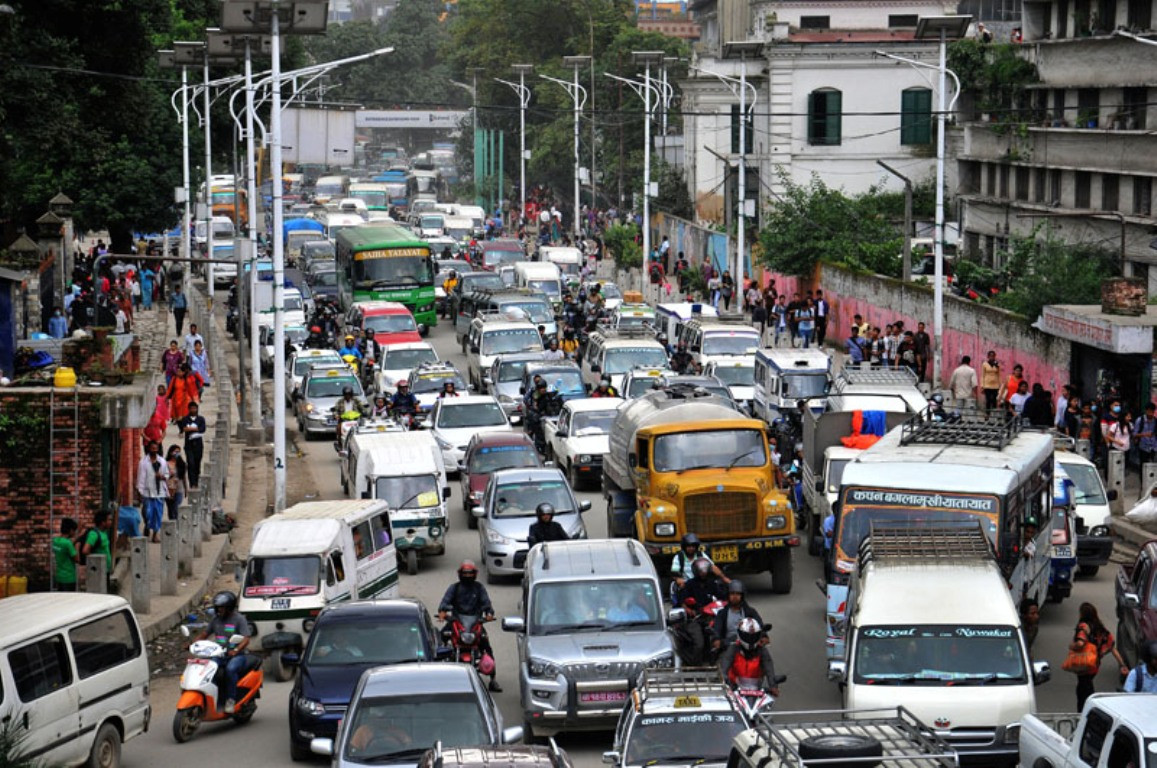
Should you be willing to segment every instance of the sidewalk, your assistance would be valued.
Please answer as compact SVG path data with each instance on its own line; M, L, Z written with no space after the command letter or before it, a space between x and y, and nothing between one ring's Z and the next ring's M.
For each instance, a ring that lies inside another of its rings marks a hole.
M213 381L203 392L200 411L209 425L204 438L204 455L200 490L186 497L181 509L200 504L219 505L236 516L242 484L240 453L234 454L231 461L228 446L218 445L231 439L231 403L222 401L232 397L233 388L225 354L226 336L219 312L214 314L212 330L206 326L202 286L195 282L188 289L190 308L182 334L187 333L190 322L197 323L212 359ZM191 574L178 574L176 594L161 595L162 544L147 543L149 592L148 609L135 611L146 640L150 641L179 624L185 615L200 605L205 594L211 590L222 564L230 553L230 536L217 533L194 544L201 552L193 561ZM153 372L159 371L161 355L171 339L177 339L183 347L183 338L177 337L172 316L166 305L154 305L153 310L134 312L133 332L140 338L142 371ZM131 601L133 581L129 557L118 557L116 571L120 594ZM163 442L163 450L174 444L183 444L174 426L168 426ZM221 468L211 466L215 460L224 462ZM263 471L263 463L247 475ZM201 494L210 494L206 499L197 499Z

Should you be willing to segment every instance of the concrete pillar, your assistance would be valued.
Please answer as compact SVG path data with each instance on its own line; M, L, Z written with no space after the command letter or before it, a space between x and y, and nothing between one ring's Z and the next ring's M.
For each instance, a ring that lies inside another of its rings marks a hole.
M1143 498L1148 494L1149 490L1157 481L1157 463L1153 462L1147 462L1142 465L1141 484L1139 491L1139 498Z
M203 515L202 514L202 507L204 503L204 494L199 496L196 504L191 507L190 512L191 527L190 532L190 539L193 557L199 559L202 555L202 543L201 532Z
M151 586L149 578L149 540L145 537L132 537L130 541L130 576L131 580L130 599L133 610L137 613L150 613L150 598Z
M161 529L161 555L160 594L165 596L177 594L178 564L178 546L179 542L178 525L177 521L163 521Z
M185 505L179 509L177 525L178 525L178 566L180 577L191 577L193 570L192 566L193 560L192 531L192 507Z
M1092 461L1092 442L1088 439L1077 439L1075 448L1076 453L1087 460Z
M1111 495L1115 490L1116 496L1110 500L1110 510L1113 515L1121 515L1124 511L1125 477L1125 452L1110 449L1108 457L1107 478L1107 490Z
M103 594L107 592L107 578L109 565L104 555L89 554L86 560L86 592L94 594Z
M213 507L206 499L202 512L201 537L203 542L209 542L213 534L213 523L212 519L213 513Z

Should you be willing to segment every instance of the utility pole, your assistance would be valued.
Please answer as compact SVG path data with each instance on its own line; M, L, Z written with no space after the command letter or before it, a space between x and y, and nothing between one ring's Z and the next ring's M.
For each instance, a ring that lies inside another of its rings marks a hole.
M904 282L910 282L912 277L911 251L913 210L913 186L911 180L897 170L881 160L877 160L877 164L902 181L905 186L904 231L902 250L902 278Z

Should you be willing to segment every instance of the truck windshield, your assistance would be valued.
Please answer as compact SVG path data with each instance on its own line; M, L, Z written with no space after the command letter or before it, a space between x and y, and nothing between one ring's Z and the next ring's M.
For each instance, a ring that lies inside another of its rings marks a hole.
M535 328L526 328L524 329L514 329L487 331L482 334L481 355L495 355L507 353L542 351L542 340Z
M438 506L441 499L436 478L432 475L411 476L398 475L386 477L376 477L374 485L376 498L386 500L392 510L401 509L430 508Z
M760 467L767 464L767 457L761 432L753 429L733 429L735 430L695 431L662 435L655 439L653 465L656 472L671 472L700 469L735 467Z
M1024 684L1027 680L1019 631L1016 627L988 625L908 625L904 626L868 626L858 630L854 656L854 679L856 683L903 685L1007 685Z
M314 555L282 557L273 558L250 557L246 571L243 590L244 597L264 597L282 595L310 595L318 593L321 573L321 557Z
M1074 504L1079 505L1102 505L1107 503L1104 488L1095 467L1079 464L1062 463L1061 467L1065 475L1073 481L1075 487Z
M814 374L786 374L783 380L787 383L788 391L786 397L793 400L824 395L827 384L827 374Z
M739 356L751 354L760 346L758 334L732 332L705 335L702 343L701 354L708 356L732 355Z
M715 711L706 712L675 713L641 716L636 719L628 741L624 765L648 765L660 763L686 763L701 760L712 762L723 762L730 753L733 738L746 728L735 711Z
M662 629L662 622L656 583L643 579L584 580L542 583L535 588L530 599L531 617L530 635L541 635L604 631L622 625L643 628Z
M528 287L533 290L540 291L549 296L556 296L560 295L561 288L558 280L548 279L546 280L532 280L528 281Z

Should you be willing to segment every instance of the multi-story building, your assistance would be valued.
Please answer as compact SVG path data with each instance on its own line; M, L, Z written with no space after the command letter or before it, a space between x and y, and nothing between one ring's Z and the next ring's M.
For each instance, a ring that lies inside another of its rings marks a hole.
M1120 252L1125 273L1147 278L1151 295L1157 287L1157 251L1153 250L1155 221L1152 197L1157 168L1157 141L1150 126L1157 127L1157 113L1150 97L1157 85L1157 49L1112 32L1120 28L1144 35L1153 30L1154 0L1034 0L1024 3L1022 56L1036 65L1040 82L1028 85L1029 97L1017 112L996 116L996 123L965 119L956 138L964 251L999 267L1000 255L1010 236L1030 234L1035 228L1070 242L1095 243Z
M681 82L686 140L686 175L700 220L729 221L736 194L738 168L740 103L734 90L709 72L737 79L743 66L757 101L746 131L747 198L757 200L756 209L782 192L780 174L797 183L806 183L814 174L831 187L859 194L874 185L897 188L902 184L876 163L880 159L918 183L931 177L934 169L936 42L914 39L918 17L952 13L952 8L937 0L879 0L869 3L852 0L818 0L802 3L773 0L700 0L691 7L702 30L689 79ZM725 42L762 40L762 54L742 60L724 58ZM880 56L881 51L921 62L931 69L916 67Z

